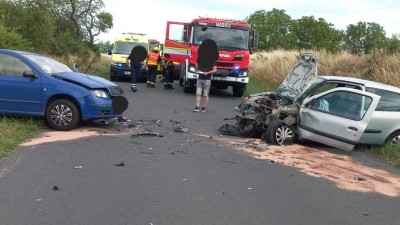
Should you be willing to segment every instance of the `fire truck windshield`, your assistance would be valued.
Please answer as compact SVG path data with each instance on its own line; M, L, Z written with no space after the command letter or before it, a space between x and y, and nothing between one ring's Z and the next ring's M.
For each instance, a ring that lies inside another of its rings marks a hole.
M248 49L249 37L249 30L236 29L232 28L231 29L227 28L212 27L208 27L205 31L202 30L203 26L195 26L194 37L194 45L200 45L202 41L206 39L210 39L214 40L217 44L218 48L222 50L233 50Z
M115 54L130 54L132 49L136 46L140 45L147 49L147 44L143 43L129 42L115 42L114 53Z

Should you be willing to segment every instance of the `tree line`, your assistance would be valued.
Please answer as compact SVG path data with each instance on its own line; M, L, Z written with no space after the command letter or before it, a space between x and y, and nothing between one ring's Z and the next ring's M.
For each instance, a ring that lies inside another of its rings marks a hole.
M113 27L113 16L109 13L104 11L104 4L102 0L0 0L0 48L25 50L56 55L82 55L92 51L99 52L109 48L110 43L96 40L100 33L106 32ZM322 50L330 52L348 51L354 54L368 54L374 51L378 51L386 53L395 53L400 51L400 34L388 38L382 26L373 22L360 22L348 25L346 31L337 29L333 25L322 18L317 19L313 16L304 16L299 19L293 19L283 10L273 8L271 11L260 10L256 11L245 18L246 22L250 23L255 30L259 31L259 46L257 50L263 51L284 50Z
M100 44L96 42L96 38L100 33L106 32L113 27L113 18L110 13L103 11L104 5L103 0L0 0L0 48L32 51L42 53L57 55L74 55L87 54L88 52L99 51Z
M396 34L389 38L386 37L386 33L383 27L376 23L372 22L360 22L348 25L346 31L336 29L333 24L328 22L322 18L317 19L313 16L304 16L299 19L293 19L282 10L273 8L271 11L259 10L253 13L244 20L251 24L253 29L259 31L259 45L258 50L263 50L270 51L279 49L284 50L300 50L307 49L324 50L330 52L336 52L347 51L353 54L368 54L374 51L377 51L390 54L395 53L400 51L400 35Z

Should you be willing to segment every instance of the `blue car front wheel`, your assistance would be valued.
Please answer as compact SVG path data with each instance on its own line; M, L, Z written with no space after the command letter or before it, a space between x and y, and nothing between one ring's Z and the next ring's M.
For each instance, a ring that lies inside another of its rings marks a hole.
M55 130L64 131L68 131L73 129L79 125L80 120L80 116L79 111L75 104L69 100L65 99L57 99L49 104L46 110L46 120L49 126Z

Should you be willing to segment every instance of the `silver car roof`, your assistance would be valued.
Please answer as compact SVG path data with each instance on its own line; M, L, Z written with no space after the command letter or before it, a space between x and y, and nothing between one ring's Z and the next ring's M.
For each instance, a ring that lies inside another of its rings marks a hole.
M400 88L394 86L381 83L368 80L361 79L357 78L341 76L317 76L326 80L330 80L345 81L349 82L358 83L367 87L383 89L392 91L400 93Z

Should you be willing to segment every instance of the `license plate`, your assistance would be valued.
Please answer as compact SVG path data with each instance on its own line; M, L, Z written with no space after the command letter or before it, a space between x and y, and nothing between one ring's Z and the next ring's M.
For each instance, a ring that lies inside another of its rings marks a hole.
M229 74L229 70L222 69L218 69L217 72L217 74L224 75L225 75L225 76Z
M124 74L126 75L130 75L132 73L129 71L125 71Z

